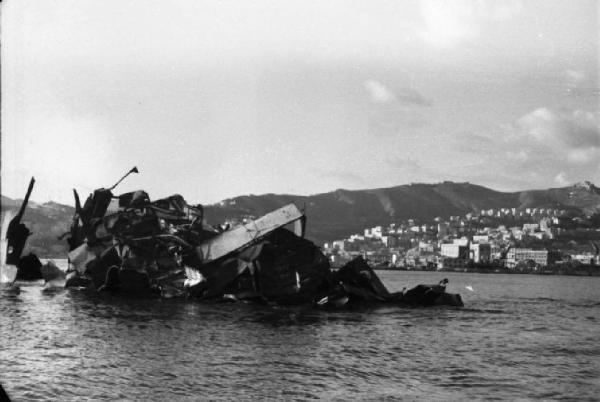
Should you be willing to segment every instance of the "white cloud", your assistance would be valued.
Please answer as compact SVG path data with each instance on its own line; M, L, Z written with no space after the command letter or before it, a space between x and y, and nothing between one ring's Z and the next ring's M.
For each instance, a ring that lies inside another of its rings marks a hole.
M567 186L569 183L569 181L565 172L559 172L554 178L554 182L559 185L562 186Z
M381 82L373 79L369 79L363 83L372 104L369 110L368 124L370 133L380 137L385 136L392 136L401 133L403 129L419 127L425 124L426 120L420 109L431 105L432 103L417 91L410 88L403 88L393 91Z
M569 88L576 88L581 86L587 79L587 74L582 70L574 70L570 69L565 71L565 76L566 82Z
M567 160L572 163L577 164L587 164L600 158L600 153L598 148L585 148L587 149L576 148L567 152Z
M372 102L380 104L386 104L401 103L405 105L424 106L429 106L433 103L417 91L411 88L407 88L405 87L397 89L393 91L381 82L373 79L369 79L363 83L364 88L366 89Z
M523 162L529 161L530 157L530 156L527 150L523 149L518 149L520 150L510 150L506 152L506 158L512 161Z
M540 142L548 138L551 134L552 129L555 123L555 118L553 113L549 109L541 107L525 115L518 120L517 124L528 134Z
M445 48L450 48L463 41L476 39L481 31L485 29L487 24L503 21L521 12L523 7L520 1L465 0L424 0L420 3L424 27L419 33L422 39L434 47Z
M395 94L385 86L385 85L378 81L370 79L364 82L364 86L370 96L372 102L384 104L396 102L397 98Z
M556 109L545 107L541 107L527 113L510 124L502 125L496 136L485 137L490 141L479 141L478 152L486 158L485 167L482 171L482 182L494 182L494 175L504 175L504 181L520 186L530 186L534 183L540 187L557 185L564 186L575 181L586 180L597 181L600 176L600 113L583 110ZM473 152L470 148L467 152Z
M553 111L547 108L541 107L521 117L517 122L517 127L525 134L533 138L539 142L556 148L565 147L568 149L584 149L589 147L600 148L600 119L597 113L581 110L569 111L565 110Z
M426 28L421 33L422 39L434 46L445 48L450 47L476 33L473 26L466 22L472 18L472 10L468 3L463 1L458 2L424 1L421 9Z

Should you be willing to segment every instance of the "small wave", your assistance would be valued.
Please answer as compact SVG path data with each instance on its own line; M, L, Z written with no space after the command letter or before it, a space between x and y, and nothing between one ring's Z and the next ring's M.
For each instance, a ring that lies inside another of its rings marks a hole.
M464 308L459 311L468 312L480 313L493 314L507 314L508 312L504 310L498 309L484 309L468 308Z
M530 303L549 302L554 303L559 302L563 302L564 300L557 299L545 297L536 297L532 298L518 298L517 300L521 303Z
M575 346L573 347L554 347L548 348L548 351L554 354L560 355L577 356L600 356L600 348L594 347L595 348L585 347L579 347Z
M65 292L65 288L55 287L45 287L43 288L42 289L42 293L46 296L52 297L63 293Z
M600 302L591 302L587 303L577 303L571 304L571 306L576 307L591 308L600 307Z
M15 301L22 301L20 297L20 294L24 292L18 285L16 285L0 284L0 297L10 300Z
M455 378L449 377L450 382L443 382L438 385L444 387L457 389L466 388L492 388L496 387L504 390L505 391L509 388L521 388L520 386L513 384L509 382L499 381L488 381L484 379L478 380L469 379L468 377L464 378L460 377Z
M523 329L524 332L551 332L552 330L551 328L544 326L540 326L536 327L528 328Z
M14 283L22 287L39 287L44 285L44 281L43 279L38 279L40 280L18 280Z

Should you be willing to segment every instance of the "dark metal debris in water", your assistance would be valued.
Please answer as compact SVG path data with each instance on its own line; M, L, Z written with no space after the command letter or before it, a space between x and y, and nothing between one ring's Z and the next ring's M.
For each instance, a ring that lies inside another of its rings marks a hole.
M144 190L117 195L111 193L116 185L108 189L101 188L94 191L81 206L78 194L74 189L76 209L68 239L70 268L65 285L112 292L157 294L163 297L184 297L198 299L224 299L283 304L309 303L324 307L338 307L357 302L370 303L391 303L413 305L463 305L460 296L446 293L444 285L420 285L406 292L390 293L364 259L359 257L337 271L332 270L328 260L315 244L304 238L306 215L294 204L288 204L255 220L224 230L222 225L216 228L206 224L202 205L189 205L180 194L152 201ZM129 173L138 173L134 167Z

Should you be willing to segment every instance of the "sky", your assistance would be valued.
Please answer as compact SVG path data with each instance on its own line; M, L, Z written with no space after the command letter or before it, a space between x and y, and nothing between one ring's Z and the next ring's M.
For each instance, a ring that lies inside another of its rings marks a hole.
M12 198L23 198L30 176L37 178L31 199L73 204L73 187L84 197L96 188L111 186L134 165L140 170L117 187L116 193L144 189L155 199L177 193L192 203L209 203L244 194L284 193L307 195L339 189L380 188L416 182L466 181L504 191L557 187L585 180L600 183L600 5L593 0L477 0L365 1L334 0L168 1L8 0L1 3L1 125L1 193Z

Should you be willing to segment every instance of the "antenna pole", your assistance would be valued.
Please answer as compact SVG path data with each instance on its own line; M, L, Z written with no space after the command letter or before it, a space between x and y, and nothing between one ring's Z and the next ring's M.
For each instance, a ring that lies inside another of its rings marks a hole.
M113 189L125 179L129 174L134 173L139 173L137 167L133 167L130 171L125 174L118 182L107 190L111 190Z

